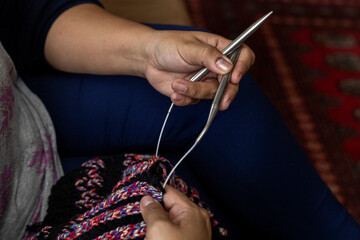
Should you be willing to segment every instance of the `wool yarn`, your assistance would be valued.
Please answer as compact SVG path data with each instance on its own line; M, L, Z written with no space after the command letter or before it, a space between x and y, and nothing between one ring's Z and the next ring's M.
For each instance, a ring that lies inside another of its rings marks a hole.
M105 239L145 239L146 225L140 212L140 199L147 194L162 203L162 197L165 192L161 184L173 167L169 161L163 158L150 155L132 154L124 154L118 156L95 158L84 163L78 168L62 177L53 188L49 200L49 206L47 214L43 222L30 227L29 231L37 230L36 235L31 239L94 239L98 240ZM200 200L198 192L193 188L189 186L180 178L174 174L168 183L188 196L190 200L209 211L212 225L212 231L213 239L227 239L227 233L216 220L204 202Z

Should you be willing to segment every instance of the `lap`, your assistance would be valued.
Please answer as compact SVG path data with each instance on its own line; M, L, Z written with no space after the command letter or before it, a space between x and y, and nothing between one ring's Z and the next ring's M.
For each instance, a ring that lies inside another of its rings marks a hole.
M238 95L227 111L219 113L204 138L184 162L179 171L186 169L187 178L200 189L233 232L246 238L254 238L261 235L268 237L272 235L278 239L348 239L360 235L358 227L344 208L337 201L316 173L309 160L288 130L268 99L250 77L246 76L240 83ZM26 76L27 84L42 99L50 114L56 129L59 152L62 158L114 154L123 152L154 153L161 126L170 104L170 99L156 92L144 78L125 76L100 76L76 74L56 73L33 77ZM160 148L160 154L176 162L192 143L205 124L210 107L211 101L202 101L195 105L175 108L170 116Z
M335 225L341 225L341 220L327 220L336 213L346 218L348 223L352 222L346 211L335 199L316 173L308 159L289 132L266 97L250 77L246 76L240 83L239 93L229 109L218 114L205 137L185 161L183 167L212 203L217 206L219 213L226 219L254 230L258 228L276 235L283 233L293 237L299 228L319 224L325 225L318 229L319 236ZM59 73L52 76L45 75L27 79L28 85L44 102L53 120L57 134L59 150L62 157L105 155L127 152L139 152L154 153L162 123L171 101L157 92L143 78L124 76L101 76ZM205 123L211 102L202 100L199 104L185 107L176 107L170 116L159 153L176 161L193 142ZM245 235L247 230L241 229Z

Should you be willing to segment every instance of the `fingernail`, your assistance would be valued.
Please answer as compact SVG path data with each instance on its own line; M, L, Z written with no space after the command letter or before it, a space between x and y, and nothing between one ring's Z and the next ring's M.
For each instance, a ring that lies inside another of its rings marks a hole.
M146 196L144 197L143 197L142 201L143 203L144 208L145 207L153 203L154 201L154 199L150 196Z
M233 64L229 61L231 60L227 60L224 58L219 58L216 62L216 64L218 68L219 69L225 71L227 71L232 65Z
M175 94L173 98L173 100L178 101L183 101L184 100L184 96L179 94Z
M181 93L185 93L187 90L187 86L185 84L181 83L176 83L175 85L175 89L173 89Z

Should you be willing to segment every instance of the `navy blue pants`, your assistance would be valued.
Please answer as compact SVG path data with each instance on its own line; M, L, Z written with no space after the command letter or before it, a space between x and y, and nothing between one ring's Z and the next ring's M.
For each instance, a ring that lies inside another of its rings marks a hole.
M309 160L288 130L272 105L264 94L249 76L245 76L240 82L239 93L228 110L219 113L204 138L179 168L178 175L199 189L201 198L207 201L220 221L228 228L232 239L338 239L360 239L359 227L344 208L335 198L313 168ZM168 97L163 96L151 87L145 79L131 76L103 76L61 73L56 72L37 76L24 76L26 83L42 100L47 108L55 125L59 152L66 170L73 167L90 156L109 155L125 152L145 153L154 154L158 137L163 121L171 102ZM175 108L170 116L160 149L160 154L175 163L193 143L206 121L211 102L204 100L195 105Z

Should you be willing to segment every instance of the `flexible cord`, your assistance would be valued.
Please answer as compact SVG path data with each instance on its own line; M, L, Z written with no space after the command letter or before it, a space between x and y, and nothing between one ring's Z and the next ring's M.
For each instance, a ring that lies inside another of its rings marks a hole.
M172 103L168 111L165 119L161 129L157 144L155 156L158 157L158 155L160 144L162 138L163 132L165 128L168 118L171 112L174 105L174 103Z
M181 163L186 157L195 147L198 143L200 141L196 141L193 145L176 164L168 175L163 185L163 187L164 189L166 185L170 179L175 170Z

